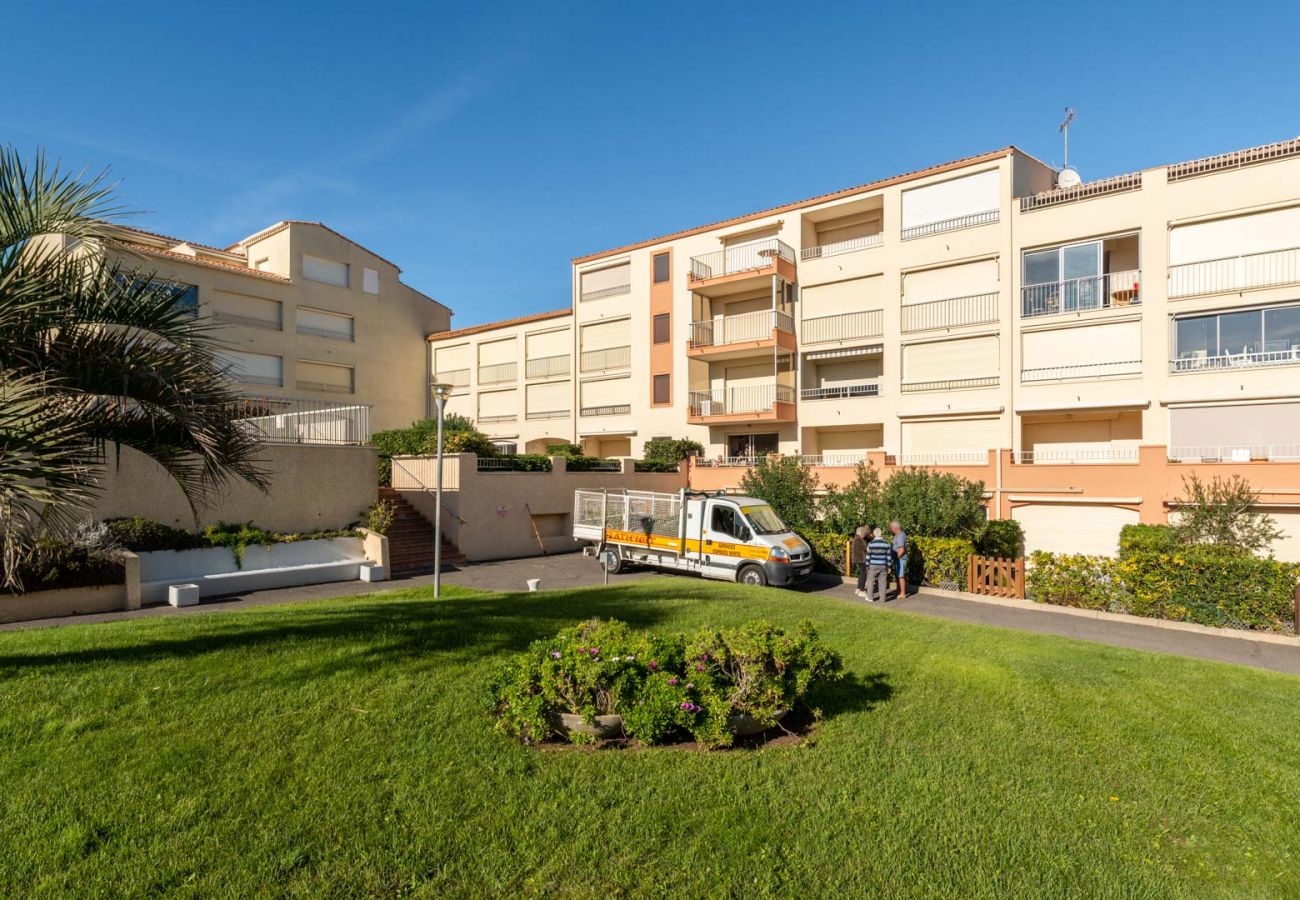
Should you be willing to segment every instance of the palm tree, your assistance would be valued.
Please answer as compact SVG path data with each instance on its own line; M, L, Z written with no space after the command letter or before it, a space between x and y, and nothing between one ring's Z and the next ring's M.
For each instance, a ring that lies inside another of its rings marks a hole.
M173 477L195 511L234 480L266 489L266 476L257 459L259 435L238 421L251 414L222 369L213 324L176 302L178 287L104 249L116 236L111 220L122 216L103 177L65 172L39 154L27 165L14 149L0 146L0 546L4 586L18 586L18 565L42 535L62 532L94 501L97 473L110 463L109 451L128 446L154 459Z

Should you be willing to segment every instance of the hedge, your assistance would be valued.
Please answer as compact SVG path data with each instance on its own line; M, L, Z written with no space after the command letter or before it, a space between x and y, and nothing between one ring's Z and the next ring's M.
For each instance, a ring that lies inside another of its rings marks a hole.
M1171 552L1130 549L1121 559L1037 552L1032 555L1026 586L1031 599L1040 602L1224 627L1284 632L1293 628L1294 592L1300 573L1299 566L1210 545L1179 546Z
M907 577L910 582L965 588L968 558L974 551L972 541L961 538L934 538L919 536L908 536L911 544ZM852 574L846 560L847 546L852 536L835 532L804 530L799 534L813 549L817 571L845 575Z
M1136 551L1173 552L1180 546L1173 526L1162 524L1130 524L1122 526L1119 536L1119 556L1123 558Z

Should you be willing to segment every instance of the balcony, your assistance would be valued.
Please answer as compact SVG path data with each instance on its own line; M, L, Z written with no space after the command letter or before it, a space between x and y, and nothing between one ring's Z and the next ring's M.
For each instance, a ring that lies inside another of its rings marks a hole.
M570 410L564 409L562 410L545 410L539 411L529 410L526 414L526 419L531 420L545 420L566 418L570 417Z
M884 237L883 232L807 247L801 250L800 255L801 260L817 259L882 246Z
M795 392L792 386L778 384L759 385L723 388L705 391L691 391L688 400L688 421L692 424L717 424L733 422L768 421L794 421L795 411Z
M1169 266L1169 295L1170 299L1288 285L1300 282L1300 247L1234 256Z
M480 424L491 424L517 421L517 413L509 413L507 414L485 415L479 415L476 420Z
M297 380L295 383L297 389L307 391L322 393L335 393L350 394L354 393L354 389L353 385L334 384L325 382Z
M1142 370L1142 360L1137 360L1065 365L1061 366L1023 369L1021 373L1021 379L1024 383L1073 379L1098 378L1123 375L1140 375Z
M466 368L448 370L436 373L434 377L434 383L450 384L453 388L464 388L469 386L470 382L470 369Z
M879 396L881 386L875 381L863 381L835 386L802 388L800 395L801 400L813 401L831 399L843 399L873 397Z
M1232 170L1300 155L1300 138L1289 140L1186 162L1167 167L1167 178L1170 183L1213 173Z
M1137 172L1098 180L1082 184L1069 188L1056 188L1033 195L1020 198L1020 212L1025 212L1110 194L1139 190L1142 186L1141 173Z
M1013 461L1017 464L1024 465L1041 464L1064 465L1087 464L1133 464L1139 461L1138 447L1108 447L1089 447L1021 450L1015 455Z
M789 282L795 282L796 256L794 249L779 239L772 238L736 245L691 258L688 285L692 291L716 295L742 290L753 286L754 282L777 274Z
M754 351L776 347L792 350L796 347L793 316L785 312L770 309L700 321L690 323L688 333L688 356L744 356Z
M480 365L478 369L478 384L483 385L498 384L516 381L518 363L512 362L498 364Z
M851 468L868 462L868 455L865 451L855 453L803 454L799 457L802 465L806 466Z
M267 330L278 331L283 330L281 321L225 312L214 312L210 318L215 322L225 324L239 325Z
M902 240L909 240L987 224L999 222L999 210L994 209L914 226L902 229L901 236Z
M1293 346L1284 350L1255 352L1231 353L1215 356L1191 355L1170 361L1170 372L1174 374L1254 368L1262 368L1280 366L1290 366L1300 364L1300 346Z
M999 382L999 375L977 377L923 381L903 382L900 387L902 393L907 393L984 388L997 386Z
M1140 271L1136 269L1042 284L1028 285L1022 288L1022 317L1029 318L1128 307L1140 304Z
M936 300L901 306L901 331L906 332L920 331L994 322L998 320L998 294L994 292Z
M580 372L584 373L628 368L630 364L630 346L620 346L593 350L582 350L580 357Z
M988 465L989 453L987 449L960 449L941 451L919 451L900 454L896 460L900 466L955 466Z
M595 417L625 415L630 414L631 410L630 404L617 404L613 405L580 407L580 415L586 417Z
M1236 445L1177 446L1167 447L1167 457L1170 462L1185 463L1245 463L1261 461L1274 462L1300 462L1300 444L1240 444Z
M526 378L545 378L561 376L567 376L570 372L571 364L570 355L565 354L527 359L525 366Z
M848 313L807 318L803 319L801 325L801 337L805 344L878 337L883 334L883 310L864 310Z

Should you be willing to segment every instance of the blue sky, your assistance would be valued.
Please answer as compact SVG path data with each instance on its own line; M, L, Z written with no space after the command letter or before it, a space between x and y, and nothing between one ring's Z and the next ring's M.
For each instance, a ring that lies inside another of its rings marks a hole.
M222 246L284 217L323 221L401 265L407 283L451 305L457 326L568 305L570 257L1014 143L1050 162L1061 162L1058 123L1067 104L1078 110L1070 161L1090 179L1300 134L1300 75L1293 64L1300 4L1261 3L1233 8L1191 0L1180 4L971 5L852 3L524 4L322 3L223 3L220 16L188 10L195 4L11 3L0 70L14 89L0 104L0 139L27 149L41 146L74 165L110 166L140 227Z

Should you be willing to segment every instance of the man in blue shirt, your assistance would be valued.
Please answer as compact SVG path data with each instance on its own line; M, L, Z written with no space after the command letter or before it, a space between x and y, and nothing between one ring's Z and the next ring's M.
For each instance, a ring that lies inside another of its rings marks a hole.
M896 567L896 576L898 587L898 592L897 596L899 600L905 599L907 595L906 573L909 547L906 533L903 530L899 521L893 520L889 527L892 534L891 548Z
M872 539L866 546L867 579L867 589L865 595L869 602L876 602L876 594L879 593L879 599L882 603L887 599L888 581L888 571L890 560L890 544L883 538L881 529L874 528Z

